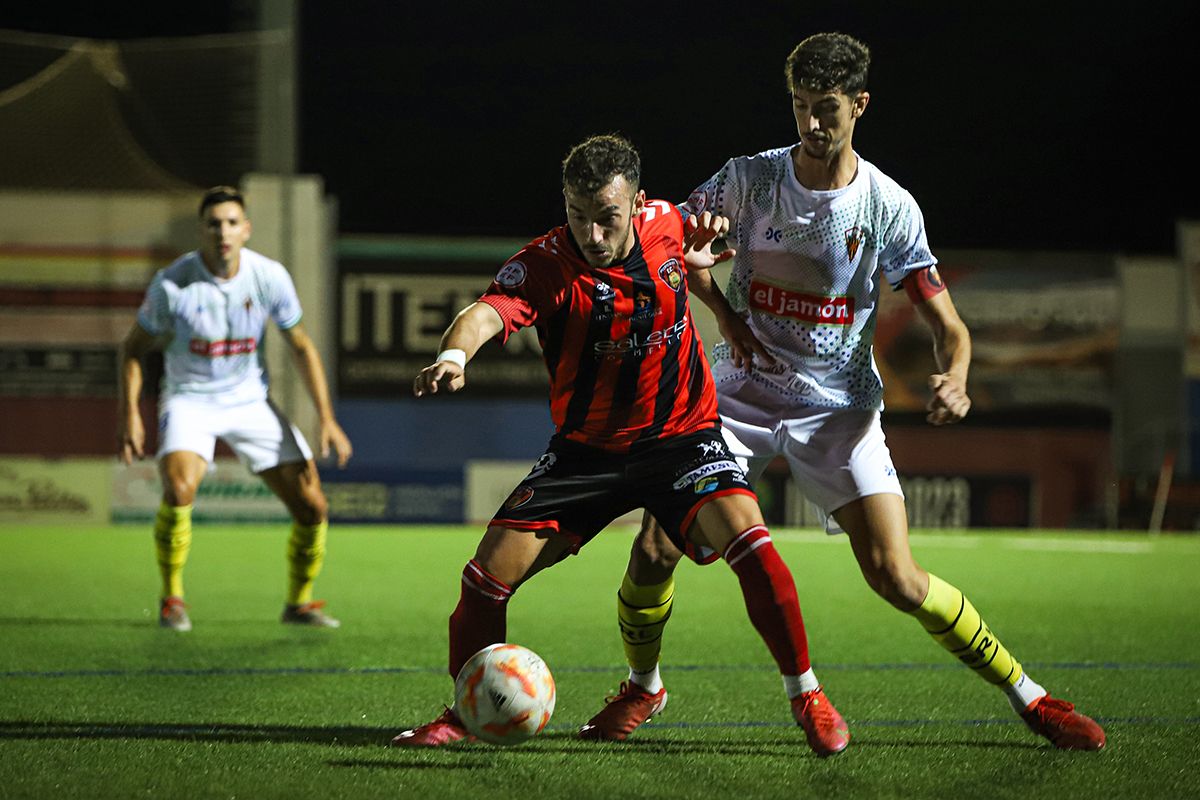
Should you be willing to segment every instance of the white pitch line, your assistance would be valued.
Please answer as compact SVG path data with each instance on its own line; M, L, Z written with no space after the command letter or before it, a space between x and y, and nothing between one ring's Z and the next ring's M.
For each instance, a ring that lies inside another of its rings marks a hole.
M1153 546L1146 542L1131 542L1086 540L1080 541L1058 538L1040 539L1016 539L1006 542L1006 546L1020 550L1033 550L1053 552L1089 552L1124 554L1142 554L1152 552Z

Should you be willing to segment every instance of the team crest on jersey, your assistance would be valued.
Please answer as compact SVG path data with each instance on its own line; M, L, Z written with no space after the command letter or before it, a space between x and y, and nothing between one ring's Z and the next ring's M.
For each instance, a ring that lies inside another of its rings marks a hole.
M503 266L497 275L495 280L501 287L512 289L521 286L525 281L527 274L526 266L521 261L511 261Z
M848 257L852 262L858 251L864 237L864 231L860 228L856 226L845 230L845 238Z
M659 277L674 291L678 292L683 282L683 272L677 259L671 258L661 265L658 270Z
M595 286L595 301L607 301L613 299L616 293L614 289L608 284L601 280L597 280Z
M519 486L513 491L505 501L503 505L506 510L512 510L520 507L528 503L535 493L533 488L526 486Z

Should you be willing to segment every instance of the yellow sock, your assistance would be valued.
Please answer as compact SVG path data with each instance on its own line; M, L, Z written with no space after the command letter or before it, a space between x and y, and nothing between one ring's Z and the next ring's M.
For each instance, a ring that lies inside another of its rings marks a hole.
M619 591L617 604L618 618L627 660L633 671L645 672L654 668L658 664L663 630L671 614L674 584L673 577L662 583L648 586L640 586L634 583L626 572Z
M314 525L304 525L294 522L288 544L287 555L289 570L289 583L286 603L290 605L300 605L311 601L314 581L321 569L326 551L326 537L328 522L323 521Z
M919 620L926 630L939 644L990 683L1001 686L1012 686L1022 677L1022 668L991 631L970 602L961 591L930 573L928 594L920 607L911 613Z
M157 557L162 583L162 593L164 597L173 596L183 597L182 573L190 549L192 534L191 516L192 505L170 506L165 501L161 503L155 519L154 535Z

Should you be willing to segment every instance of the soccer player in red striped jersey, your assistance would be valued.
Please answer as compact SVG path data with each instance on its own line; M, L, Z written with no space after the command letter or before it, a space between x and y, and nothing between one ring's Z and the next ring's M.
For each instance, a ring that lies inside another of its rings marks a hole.
M477 650L506 640L506 606L514 591L535 573L576 552L615 518L640 507L654 513L673 545L702 564L723 557L738 577L749 616L787 680L811 672L806 636L792 576L773 547L754 495L722 441L712 377L688 308L687 270L705 270L734 253L712 254L712 241L728 232L728 219L707 212L688 216L670 202L647 201L640 187L640 159L634 147L620 136L593 136L572 149L562 164L567 223L535 240L506 262L483 297L459 313L442 338L442 352L413 381L417 397L461 390L466 384L465 365L485 342L531 325L537 329L550 379L551 412L556 431L547 449L499 509L463 573L460 601L450 618L449 674L453 677ZM805 729L811 748L823 756L842 751L850 739L844 722L818 687ZM394 737L397 746L440 746L470 738L452 707L438 718ZM649 699L648 715L660 711L666 700L665 691Z

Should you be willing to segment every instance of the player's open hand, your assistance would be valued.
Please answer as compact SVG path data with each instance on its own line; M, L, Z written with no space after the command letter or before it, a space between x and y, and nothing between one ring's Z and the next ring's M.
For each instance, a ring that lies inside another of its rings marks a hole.
M456 392L462 389L465 384L464 368L452 362L446 361L439 361L423 369L415 378L413 389L415 397L421 397L427 394L436 394L440 392Z
M927 406L929 413L926 419L930 424L939 425L954 423L964 418L969 410L971 403L966 391L965 383L949 373L930 375L928 383L932 396Z
M118 454L121 461L130 466L135 458L141 460L144 456L145 429L140 414L134 414L127 418L118 432Z
M320 450L321 459L328 458L331 451L336 455L336 463L339 468L343 468L351 457L353 450L350 440L338 423L333 419L322 421L319 428Z
M713 242L728 235L730 223L728 218L706 211L698 215L690 215L685 222L683 245L684 260L688 269L708 269L733 257L736 252L731 247L714 254L712 248Z

